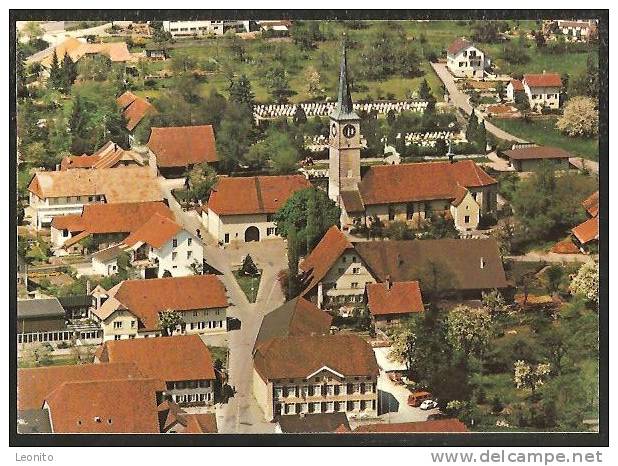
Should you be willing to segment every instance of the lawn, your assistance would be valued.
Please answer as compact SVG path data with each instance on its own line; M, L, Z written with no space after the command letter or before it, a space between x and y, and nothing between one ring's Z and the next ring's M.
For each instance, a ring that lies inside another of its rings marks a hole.
M257 296L260 284L262 270L259 271L259 275L254 277L242 275L241 276L240 271L236 270L233 274L237 281L240 287L245 294L247 298L250 303L255 303Z
M500 128L514 135L538 144L558 147L568 151L576 156L585 158L591 160L598 160L598 138L574 138L564 135L557 130L555 126L558 117L552 116L541 119L536 119L529 122L522 120L512 120L492 119L491 122Z

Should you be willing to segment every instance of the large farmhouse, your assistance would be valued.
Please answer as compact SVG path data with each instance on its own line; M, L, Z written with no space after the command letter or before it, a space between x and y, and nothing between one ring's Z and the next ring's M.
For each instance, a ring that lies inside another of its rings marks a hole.
M455 77L464 78L484 78L485 69L489 66L490 62L486 55L471 42L464 38L458 38L447 48L447 66L450 71Z
M400 282L419 280L423 291L432 287L432 277L439 280L445 291L466 297L480 297L482 291L507 288L508 286L498 246L494 239L459 239L351 242L337 227L332 226L311 253L300 265L303 275L303 290L301 294L314 302L321 308L331 307L336 308L355 307L365 302L365 287L371 283Z

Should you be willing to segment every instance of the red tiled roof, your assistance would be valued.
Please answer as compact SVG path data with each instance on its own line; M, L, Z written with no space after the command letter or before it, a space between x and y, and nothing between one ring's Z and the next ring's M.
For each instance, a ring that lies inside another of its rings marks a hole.
M541 74L525 74L523 78L523 83L527 84L530 87L562 87L562 82L559 74L555 73L543 73Z
M438 420L433 420L417 422L399 423L394 423L372 424L358 426L353 432L358 433L443 433L458 432L456 433L468 432L468 428L462 422L457 419L442 419Z
M333 265L346 249L352 249L353 245L345 236L337 226L332 226L325 234L309 255L305 259L299 266L308 277L305 281L306 284L304 292L308 292L322 280Z
M159 312L170 309L178 311L185 311L216 308L224 308L229 305L224 285L216 275L196 275L195 276L177 277L142 280L127 280L118 285L114 293L110 289L110 294L118 301L138 317L146 330L155 330L159 328Z
M128 246L133 246L138 242L147 243L152 247L158 249L175 237L183 228L170 218L159 214L155 214L139 228L134 231L126 238L122 242Z
M468 40L462 37L456 39L451 43L447 49L448 54L452 55L456 55L462 50L470 46L473 46L474 44Z
M207 162L213 163L218 161L214 132L211 125L202 125L200 126L168 127L164 128L152 128L149 140L147 144L148 148L155 154L158 167L180 167Z
M218 429L216 417L215 413L204 413L200 414L183 414L179 415L186 421L186 426L183 433L188 434L214 433L218 433Z
M524 91L524 87L522 82L520 80L516 79L512 79L510 82L513 87L515 91Z
M155 215L172 220L174 216L171 210L162 202L140 202L105 204L89 204L84 206L81 216L65 216L69 218L55 217L51 224L55 228L60 228L64 225L74 231L87 231L92 234L99 233L132 232L140 228Z
M418 281L408 281L404 282L393 282L389 290L388 283L375 283L366 285L366 289L368 300L368 307L372 315L377 316L382 315L419 313L424 311L420 287Z
M562 241L558 242L552 247L551 252L562 254L576 254L580 253L579 248L574 244L572 239L570 237Z
M165 383L159 380L149 379L137 379L133 380L104 380L64 382L46 398L49 410L54 433L160 433L157 406L157 393L163 392L166 388Z
M295 192L311 187L310 183L303 175L288 175L284 176L229 177L223 177L219 179L208 201L208 208L219 215L265 214L276 213Z
M196 380L215 380L215 375L210 351L198 335L175 335L177 336L150 338L140 338L105 342L99 358L102 363L123 363L130 362L134 363L145 377L159 379L166 382Z
M305 378L325 366L345 376L377 376L379 371L374 352L369 344L357 335L337 335L286 337L279 337L270 339L259 346L254 354L254 364L256 370L264 380L291 378Z
M396 165L372 166L362 179L359 188L364 204L369 205L430 200L453 199L457 197L459 187L473 188L492 185L498 182L487 174L473 160L465 160L453 163L441 162L416 163Z
M598 215L599 207L599 191L597 191L591 195L586 199L582 203L583 207L585 208L589 215L593 217Z
M129 91L128 91L117 98L116 103L122 110L123 115L127 121L127 130L132 131L147 114L154 111L154 106L144 99L136 95Z
M94 169L111 168L116 167L119 162L124 161L134 162L140 166L144 165L142 157L138 154L129 150L125 150L113 141L109 141L91 155L85 155L77 156L75 155L63 157L60 170L79 169L77 168Z
M19 369L17 376L18 389L17 404L19 410L36 409L41 409L48 394L65 382L90 380L135 379L144 377L133 363L101 365L97 364L90 364Z
M573 234L581 244L586 244L594 240L598 240L599 236L599 220L598 216L589 218L589 219L578 225L571 230Z
M503 151L503 154L509 158L514 160L545 159L567 159L574 156L562 148L546 146L527 146L525 147Z

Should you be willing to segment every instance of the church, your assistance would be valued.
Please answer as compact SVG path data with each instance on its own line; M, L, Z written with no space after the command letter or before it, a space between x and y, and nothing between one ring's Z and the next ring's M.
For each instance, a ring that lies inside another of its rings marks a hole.
M495 212L498 186L496 180L490 176L471 159L453 162L429 162L392 165L371 166L361 178L361 137L360 118L354 110L348 81L346 48L344 43L340 65L338 99L335 109L330 115L328 196L342 209L341 226L345 229L356 223L368 224L377 217L385 224L394 221L403 221L414 227L420 226L435 215L446 215L453 219L456 228L462 232L477 230L482 215Z

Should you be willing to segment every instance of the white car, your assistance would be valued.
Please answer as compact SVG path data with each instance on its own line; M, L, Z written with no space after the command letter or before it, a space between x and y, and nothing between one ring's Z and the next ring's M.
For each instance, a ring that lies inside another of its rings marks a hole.
M424 400L420 406L421 411L422 410L428 410L436 408L438 406L437 402L436 402L432 400Z

